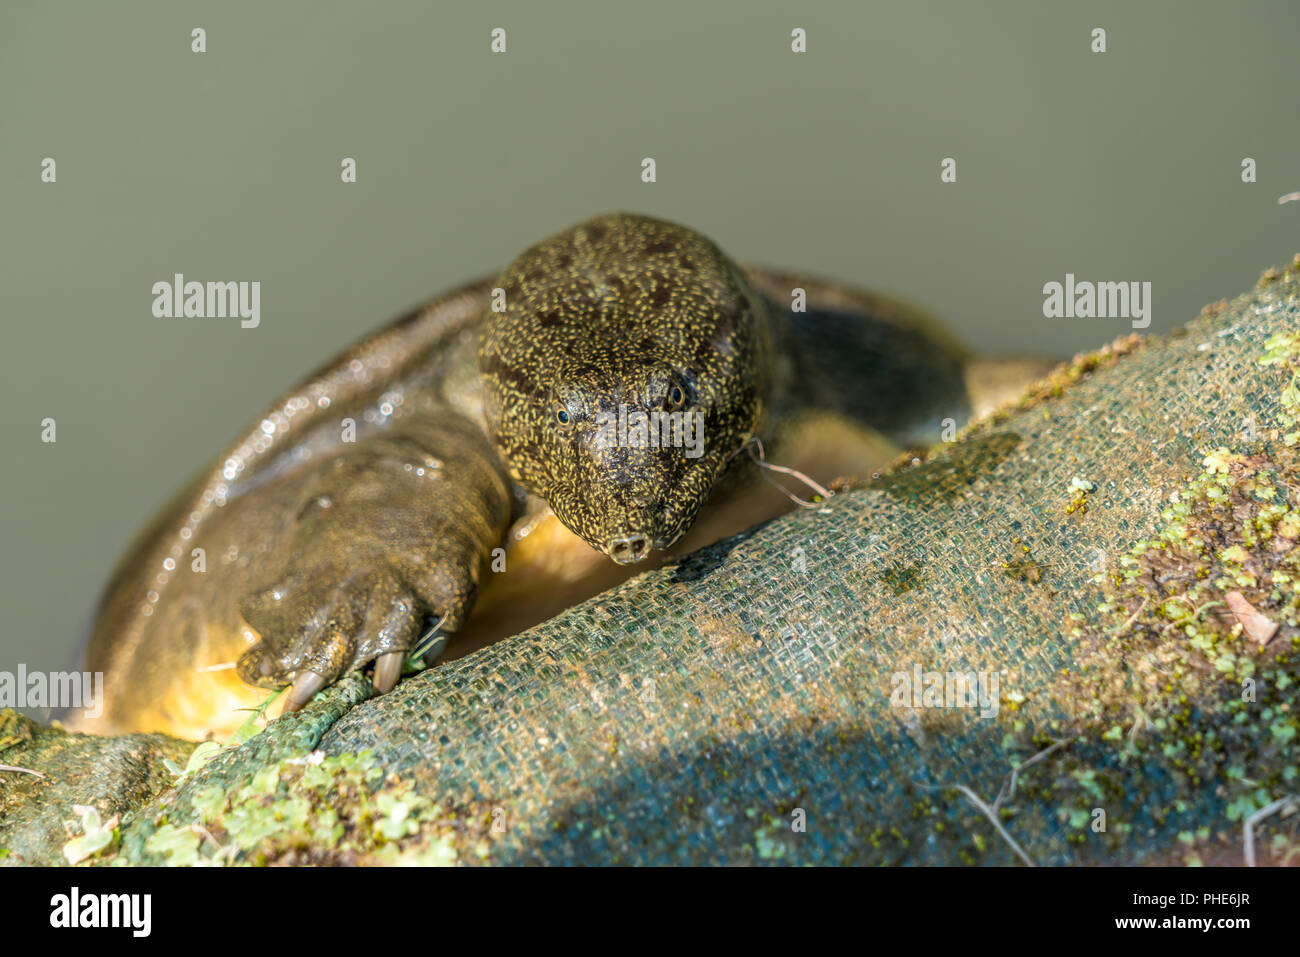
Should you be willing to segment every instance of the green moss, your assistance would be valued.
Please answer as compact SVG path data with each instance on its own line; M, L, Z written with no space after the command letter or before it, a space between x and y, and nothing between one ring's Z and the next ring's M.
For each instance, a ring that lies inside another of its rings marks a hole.
M947 501L961 495L975 478L994 468L1020 445L1022 436L1011 432L998 432L999 427L1016 413L1030 410L1052 399L1061 397L1077 383L1140 349L1145 341L1134 333L1119 338L1099 349L1080 354L1057 367L1043 379L1030 385L1020 397L969 423L959 431L953 442L940 443L927 450L908 450L870 480L839 479L831 486L837 493L865 487L878 487L900 500L923 501L932 496Z
M116 849L120 836L118 829L119 818L116 814L107 820L103 820L98 809L92 806L76 805L74 809L78 818L77 824L71 829L81 831L72 836L63 848L63 853L68 863L74 865L101 856L110 856Z
M215 785L193 791L187 807L165 806L142 847L152 862L170 865L419 864L446 865L483 860L490 856L490 813L486 808L469 809L433 801L415 792L410 783L386 774L370 754L331 756L313 752L305 756L283 760L259 770L248 783L229 791Z
M1095 485L1090 481L1076 476L1071 480L1068 490L1072 497L1066 508L1066 514L1087 514L1087 496L1095 490Z
M881 575L882 579L895 596L907 593L922 584L924 580L924 564L917 562L907 564L897 563L884 571Z
M1300 678L1300 592L1294 586L1300 574L1300 492L1300 457L1294 435L1284 433L1300 419L1296 369L1300 367L1300 334L1271 338L1261 364L1292 372L1283 389L1279 428L1240 449L1214 448L1204 457L1202 470L1171 496L1155 535L1134 544L1111 575L1097 577L1107 594L1095 617L1071 623L1083 667L1059 691L1087 704L1073 727L1053 730L1078 736L1077 744L1024 773L1024 787L1040 785L1083 856L1115 845L1136 822L1109 820L1103 833L1093 830L1092 808L1111 808L1137 768L1145 780L1163 783L1151 792L1148 824L1163 826L1192 817L1209 792L1222 796L1226 827L1219 831L1189 826L1179 832L1181 864L1241 862L1241 822L1279 797L1295 790L1295 740L1300 734L1300 717L1281 693ZM1300 854L1299 815L1277 814L1256 827L1256 845L1264 862L1285 864ZM1279 628L1266 645L1251 637L1228 603L1233 592ZM1043 743L1028 737L1028 723L1013 731L1012 738L1023 751Z
M1039 584L1045 576L1047 571L1047 566L1031 558L1027 557L1007 560L1001 564L1001 569L1005 575L1015 580L1031 584Z
M1058 398L1080 381L1098 370L1112 365L1117 361L1141 348L1145 341L1135 333L1121 337L1099 349L1077 355L1068 362L1061 364L1042 380L1031 385L1021 397L970 424L958 436L959 440L984 432L1001 424L1015 413L1033 409L1049 399Z
M1300 718L1284 694L1300 675L1300 440L1300 332L1270 338L1259 365L1284 371L1276 427L1263 429L1238 448L1208 449L1202 469L1171 496L1153 536L1134 542L1113 573L1095 578L1105 593L1096 613L1067 620L1064 630L1078 646L1079 672L1063 677L1055 694L1085 704L1067 725L1041 720L1004 696L1005 748L1015 767L1020 758L1068 740L1071 745L1018 770L1017 790L985 798L1010 831L1037 832L1031 804L1051 806L1077 862L1110 860L1139 829L1181 827L1166 864L1241 864L1244 820L1297 788L1295 742L1300 735ZM976 814L939 816L927 800L913 806L913 820L929 822L929 840L949 847L954 831L966 836L965 848L952 847L958 859L977 863L1000 837ZM1300 816L1286 809L1255 824L1255 851L1261 863L1288 864L1300 859ZM1085 357L1054 377L1057 385L1036 387L1017 407L1030 407L1136 344L1122 339L1118 351ZM1232 591L1279 628L1266 645L1251 637L1228 603ZM1067 512L1085 514L1094 483L1076 478ZM1119 820L1114 813L1135 788L1148 796L1135 820ZM1221 807L1223 828L1209 828L1199 822L1210 794ZM1005 573L1024 580L1036 563L1019 558L1002 563Z
M214 759L224 752L228 752L238 748L254 737L264 726L265 712L283 691L276 691L259 704L250 714L248 719L237 729L230 739L223 743L209 740L199 743L190 754L184 767L169 760L165 762L166 768L176 776L172 786L179 786L199 772Z

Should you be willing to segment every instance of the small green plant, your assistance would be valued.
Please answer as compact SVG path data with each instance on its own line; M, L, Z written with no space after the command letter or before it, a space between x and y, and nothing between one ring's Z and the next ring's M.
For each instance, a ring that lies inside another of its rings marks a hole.
M69 840L63 847L63 855L72 866L101 854L105 850L109 848L116 849L120 834L118 830L119 818L116 814L104 822L98 809L92 806L74 805L74 810L78 817L82 834Z
M267 709L284 690L280 689L270 695L255 708L250 710L249 717L225 743L219 743L211 740L202 742L195 747L183 768L170 759L164 759L164 765L175 777L172 786L178 786L195 774L221 752L241 746L262 730L258 723L264 716Z

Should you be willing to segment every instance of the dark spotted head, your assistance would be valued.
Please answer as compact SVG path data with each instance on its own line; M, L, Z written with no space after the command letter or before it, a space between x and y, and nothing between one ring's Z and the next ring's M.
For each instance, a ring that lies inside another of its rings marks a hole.
M544 498L567 527L619 563L639 561L655 549L668 548L688 530L733 453L759 429L768 401L771 339L763 300L712 242L685 227L641 216L614 213L584 222L531 247L506 269L497 286L504 292L505 310L486 313L478 359L488 392L487 415L494 439L514 478Z

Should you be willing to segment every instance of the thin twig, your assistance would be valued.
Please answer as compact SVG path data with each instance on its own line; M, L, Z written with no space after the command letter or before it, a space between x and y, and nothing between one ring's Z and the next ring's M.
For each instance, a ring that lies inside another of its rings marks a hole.
M1005 829L991 808L970 789L964 785L953 784L940 786L920 785L926 789L935 790L955 789L964 795L990 822L998 833L1027 866L1036 867L1035 863Z
M1140 706L1135 706L1137 710L1133 725L1130 730L1128 737L1129 747L1131 751L1136 749L1136 735L1147 722L1145 714Z
M971 790L963 785L951 785L957 790L962 793L981 811L1011 848L1024 862L1028 867L1035 867L1034 862L1004 828L990 808Z
M448 615L442 615L432 626L429 630L425 632L417 642L416 647L408 656L408 660L413 661L418 660L428 653L437 642L438 632L442 625L447 619Z
M197 673L207 673L233 669L236 667L236 663L232 661L213 665L199 667L195 669Z
M1192 604L1185 594L1168 598L1163 601L1175 601L1184 602L1187 606L1192 608L1192 614L1169 622L1161 630L1162 637L1170 628L1198 620L1206 609L1226 604L1222 601L1210 600L1197 607Z
M46 778L43 773L30 769L14 766L0 764L0 771L4 771L29 774L41 779Z
M773 479L764 472L760 472L760 477L768 484L779 491L794 503L800 507L805 508L813 508L818 504L802 499Z
M1269 804L1253 813L1245 819L1243 827L1243 844L1246 867L1256 867L1256 862L1254 844L1254 827L1267 818L1300 801L1300 796L1294 795L1288 795Z
M1001 792L992 807L993 812L998 810L1003 800L1014 796L1019 773L1034 764L1068 744L1069 740L1061 740L1042 750L1011 770L1008 785L1004 792Z
M824 499L832 498L834 493L827 489L805 474L792 468L773 464L766 461L765 451L761 439L754 436L730 454L729 459L743 451L748 451L751 458L760 469L791 475L815 491ZM807 501L799 497L766 475L762 475L763 479L776 488L801 507L808 508L818 507L818 503Z
M208 830L200 824L196 823L191 825L191 829L205 837L213 843L217 850L218 854L224 853L226 849Z
M1147 605L1147 598L1144 597L1138 607L1128 619L1111 636L1112 639L1117 638L1124 634L1127 630L1136 620Z

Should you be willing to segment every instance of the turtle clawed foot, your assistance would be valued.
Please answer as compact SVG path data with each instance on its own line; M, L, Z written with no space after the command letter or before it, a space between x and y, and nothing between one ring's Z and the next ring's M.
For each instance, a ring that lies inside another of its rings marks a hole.
M271 587L249 596L241 605L242 618L258 639L239 660L239 674L246 682L264 685L289 685L281 713L292 713L304 707L319 690L374 661L374 692L384 694L396 686L424 619L426 605L398 574L380 562L369 561L362 568L316 567L290 574Z

